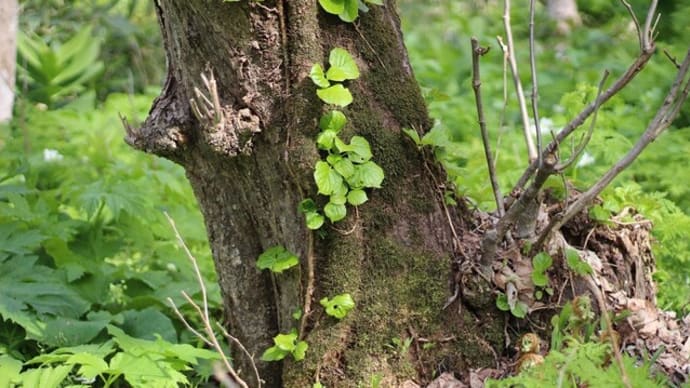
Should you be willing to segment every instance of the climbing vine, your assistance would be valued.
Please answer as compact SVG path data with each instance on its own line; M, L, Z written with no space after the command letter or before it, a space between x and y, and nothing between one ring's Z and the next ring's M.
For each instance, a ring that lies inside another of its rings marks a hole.
M314 200L310 198L303 200L299 210L305 214L308 229L319 229L325 221L324 215L333 223L345 218L347 214L346 204L357 206L364 204L368 199L366 188L380 188L384 178L384 171L380 166L371 160L373 156L369 142L363 137L354 135L347 144L339 135L347 123L347 119L344 113L336 109L332 109L324 114L319 121L320 131L316 140L317 147L323 152L325 158L316 163L313 175L319 194L328 196L329 200L323 208L323 216L319 211ZM344 108L352 102L353 98L349 90L342 82L357 79L359 75L359 70L352 56L343 48L334 48L329 55L329 67L326 72L320 64L314 64L309 75L318 88L316 94L326 104Z

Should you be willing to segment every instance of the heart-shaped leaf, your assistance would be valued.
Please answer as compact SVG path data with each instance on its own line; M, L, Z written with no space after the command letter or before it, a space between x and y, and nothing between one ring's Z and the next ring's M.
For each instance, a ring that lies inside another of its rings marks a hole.
M335 48L330 52L329 59L330 67L326 73L327 80L340 81L356 79L360 76L359 70L356 63L348 51L342 48Z
M349 90L342 85L341 84L337 84L324 89L318 89L316 93L319 98L326 103L342 107L345 107L353 102L353 98Z

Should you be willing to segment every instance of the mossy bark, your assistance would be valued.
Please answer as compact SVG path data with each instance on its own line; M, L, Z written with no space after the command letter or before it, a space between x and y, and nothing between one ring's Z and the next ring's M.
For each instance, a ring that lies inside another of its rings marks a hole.
M387 387L409 379L422 383L441 371L490 364L502 346L503 320L489 305L478 311L443 306L453 290L451 264L459 238L467 228L465 210L444 205L443 172L400 131L410 127L423 134L431 127L426 108L406 55L393 1L361 14L356 24L346 23L320 9L316 1L211 2L204 0L157 0L157 8L166 46L169 71L167 82L142 128L128 130L127 141L134 147L172 159L185 167L204 215L223 294L229 328L255 356L265 386L307 387L318 379L326 386L357 386L379 376ZM305 197L317 197L312 175L315 162L321 158L315 144L319 117L325 108L318 100L308 74L313 63L324 63L331 48L344 47L355 57L363 76L347 84L354 96L354 103L343 110L349 120L342 136L362 135L371 143L374 159L387 174L382 189L370 192L370 200L336 225L327 225L315 233L307 230L297 205ZM267 363L257 360L276 334L301 325L290 316L308 300L312 302L300 334L310 344L306 360ZM278 275L258 271L254 262L264 249L280 244L302 257L301 267ZM357 302L357 308L340 322L324 314L317 304L322 297L348 292ZM218 85L219 106L208 107L211 119L194 115L192 99L203 105L195 88L212 100L200 74L212 74ZM255 385L248 359L238 352L234 361L251 386Z

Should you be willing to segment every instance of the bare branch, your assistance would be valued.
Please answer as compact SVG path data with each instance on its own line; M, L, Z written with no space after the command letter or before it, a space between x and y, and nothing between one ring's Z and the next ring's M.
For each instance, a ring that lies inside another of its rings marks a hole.
M584 123L587 118L595 112L595 110L605 103L633 80L651 58L655 49L655 44L653 40L645 38L642 36L651 37L650 31L646 30L640 33L638 37L640 41L640 53L633 63L629 66L625 73L620 76L613 85L604 92L593 102L587 106L574 118L559 131L554 139L542 150L542 154L545 155L552 153L557 149L558 145L576 129ZM534 159L526 169L515 185L512 191L517 192L521 191L525 186L527 182L534 174L538 167L538 162ZM639 30L639 23L630 6L625 0L621 0L629 11L634 22ZM656 0L649 8L648 19L654 14L656 5ZM512 205L508 202L508 206Z
M526 102L522 85L519 76L514 47L510 17L510 8L511 10L510 0L505 0L504 5L504 10L503 19L507 42L505 45L501 42L501 47L506 51L509 64L515 87L523 126L523 131L527 147L529 162L536 161L537 157L537 151L531 136L529 118L527 111Z
M690 48L685 56L675 80L663 103L641 137L630 151L622 158L589 189L583 193L566 209L561 217L554 217L542 233L535 246L541 246L551 231L559 229L575 215L581 211L610 184L612 180L629 166L651 142L652 142L668 127L678 114L681 107L690 92L690 80L685 80L690 64Z
M482 99L480 86L481 86L479 58L488 52L488 48L481 47L478 42L477 38L471 37L472 53L472 66L473 80L472 84L475 96L476 106L481 135L491 184L499 216L503 216L505 211L503 201L503 197L501 193L496 174L495 165L491 151L490 143L484 115Z
M542 165L542 138L538 108L538 82L536 66L535 51L534 22L535 4L535 0L530 0L530 10L529 33L529 46L530 64L532 83L531 103L537 141L536 152L537 150L537 165L540 169Z
M193 266L202 294L202 301L203 307L199 306L185 291L181 291L182 295L198 313L203 323L205 335L194 329L190 326L170 297L168 300L176 314L182 321L185 326L194 334L205 343L213 348L219 355L226 371L234 381L235 384L243 388L248 388L247 384L238 374L232 366L216 337L212 326L208 307L207 292L197 261L182 238L172 218L165 211L164 214L171 226L177 239L185 251ZM244 352L249 356L250 362L256 372L257 370L253 358L248 353L244 347L240 345ZM257 373L257 381L258 387L261 387L261 381Z

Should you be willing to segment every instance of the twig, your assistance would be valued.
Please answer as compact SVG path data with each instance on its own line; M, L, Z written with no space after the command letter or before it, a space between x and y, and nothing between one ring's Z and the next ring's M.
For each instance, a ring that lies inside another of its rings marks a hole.
M667 49L663 49L663 52L667 58L671 61L674 66L678 69L680 68L680 65L675 57L669 53Z
M479 125L490 179L499 216L503 216L505 211L503 199L498 182L487 129L484 115L481 91L480 87L481 83L479 61L480 57L488 52L488 48L480 47L477 38L471 37L472 53L472 64L473 80L472 84L474 92Z
M658 18L656 15L656 9L658 4L658 0L652 0L650 5L648 11L645 22L642 38L642 49L645 50L653 48L654 42L654 32ZM656 21L652 22L656 17Z
M249 353L245 346L235 337L229 334L228 332L220 323L216 322L216 325L224 336L230 341L236 344L249 359L253 361L253 355ZM254 362L250 362L251 366L255 374L257 381L261 381L259 373L256 365Z
M636 15L630 4L625 0L621 0L621 2L628 12L634 24L638 37L638 41L640 46L640 50L644 52L644 44L643 33L640 24Z
M674 82L661 107L633 148L597 181L592 187L582 194L566 209L561 217L554 217L545 229L540 240L553 230L557 230L578 213L609 185L614 178L628 167L650 143L654 141L671 123L678 114L681 107L690 92L690 80L684 80L690 67L690 48L688 51Z
M213 348L220 356L222 362L227 372L238 386L244 388L248 388L247 384L237 373L230 363L215 335L208 310L207 292L197 261L182 238L172 218L165 211L164 214L171 226L177 239L181 245L192 264L202 293L202 303L203 307L198 305L185 291L181 292L186 301L197 311L203 323L205 335L196 330L194 330L176 306L171 298L167 298L168 301L175 313L189 330L205 343ZM244 347L240 345L244 352L248 355L252 366L257 374L257 386L261 388L261 382L253 358L249 354Z
M605 91L594 101L587 106L574 118L559 131L554 138L542 151L543 156L554 152L562 141L583 124L590 115L628 84L643 68L652 56L654 51L652 50L642 51L639 55L622 76L618 78L614 84ZM525 170L513 189L513 192L519 192L533 175L538 168L536 159Z
M542 156L541 152L542 148L542 137L540 125L540 119L538 109L538 82L536 66L535 51L534 22L535 4L535 0L530 0L530 10L529 33L529 46L530 64L532 83L531 103L537 141L537 165L540 169L542 165Z
M521 116L523 125L523 130L530 162L536 161L537 157L537 152L531 137L530 132L529 118L528 116L523 88L519 77L517 63L515 57L514 47L511 24L510 23L510 8L511 10L510 0L505 0L504 5L504 12L503 17L505 33L506 33L507 45L500 45L507 49L508 61L515 86Z

